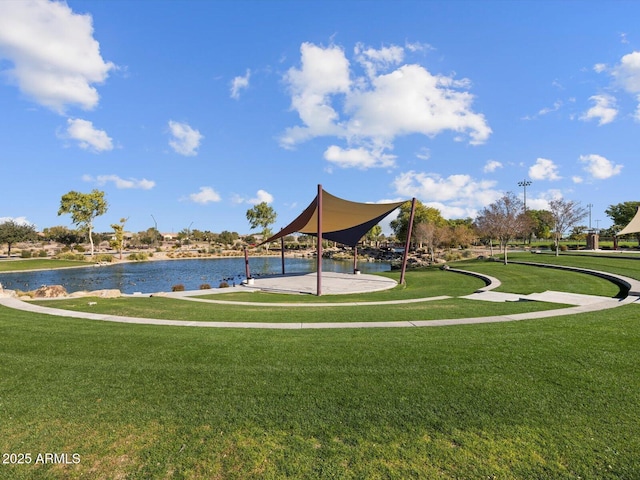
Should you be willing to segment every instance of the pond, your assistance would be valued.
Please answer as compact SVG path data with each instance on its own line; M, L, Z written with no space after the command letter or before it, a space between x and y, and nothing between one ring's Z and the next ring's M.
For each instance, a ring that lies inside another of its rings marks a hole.
M68 292L105 289L118 289L124 293L151 293L171 290L173 285L180 284L184 285L186 290L196 290L204 283L216 289L223 280L230 285L239 284L245 277L245 266L243 257L196 259L140 262L66 269L60 269L26 272L4 273L0 274L0 282L7 289L27 291L34 290L43 285L63 285ZM249 259L251 275L255 277L281 273L281 257L257 257ZM287 273L315 272L316 268L316 260L312 258L286 258L285 269ZM323 271L348 273L353 271L353 261L337 261L323 258ZM358 268L364 273L373 273L391 270L388 262L358 262Z

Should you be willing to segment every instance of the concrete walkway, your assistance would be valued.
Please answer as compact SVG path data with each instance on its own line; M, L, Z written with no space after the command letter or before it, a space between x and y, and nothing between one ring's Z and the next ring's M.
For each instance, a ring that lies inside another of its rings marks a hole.
M285 323L186 321L131 317L65 310L37 305L12 297L0 295L0 304L6 307L35 313L92 320L137 324L171 326L217 328L300 329L353 328L388 328L421 327L488 323L529 320L584 313L605 310L632 303L639 302L640 282L629 278L601 272L590 271L583 273L598 274L612 280L614 276L619 281L629 283L632 294L622 299L571 294L563 292L544 292L529 300L548 301L576 306L566 308L500 316L473 317L456 319L372 322ZM204 295L203 290L193 292L173 292L162 295L169 297L214 303L231 303L252 306L316 307L397 304L427 301L452 297L432 297L382 302L300 303L274 303L236 302L190 298L195 295ZM470 274L481 277L487 285L473 294L463 297L493 301L500 297L502 301L519 301L527 296L500 293L491 291L499 281L491 277L473 272L452 271L456 273ZM277 280L278 288L285 287L290 291L297 290L303 276L299 276L281 277ZM343 274L335 274L339 277L328 276L326 282L323 274L323 282L328 288L334 281L334 286L339 284L346 285L340 275L347 276L352 280L358 276ZM245 287L236 287L225 291L231 291ZM382 277L372 276L378 281ZM314 280L316 274L311 274Z

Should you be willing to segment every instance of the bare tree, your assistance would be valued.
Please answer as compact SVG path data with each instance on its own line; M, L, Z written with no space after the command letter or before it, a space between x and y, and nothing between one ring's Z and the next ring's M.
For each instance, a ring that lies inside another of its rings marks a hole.
M450 239L450 228L447 226L439 226L430 222L428 223L421 223L415 226L414 232L413 236L420 245L425 245L429 251L431 262L435 262L435 250Z
M523 207L523 203L513 192L509 192L487 207L485 207L475 221L476 228L485 236L499 240L504 256L504 265L508 264L507 252L508 242L524 231L527 223L525 217Z
M579 202L560 199L549 201L549 207L554 223L554 240L557 257L559 254L559 244L564 232L577 225L589 213L585 208L580 206Z

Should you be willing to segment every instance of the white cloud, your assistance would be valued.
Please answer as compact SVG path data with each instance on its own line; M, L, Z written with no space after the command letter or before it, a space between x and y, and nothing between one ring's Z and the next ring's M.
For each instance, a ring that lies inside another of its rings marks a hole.
M332 145L324 153L324 158L328 161L342 168L346 168L353 167L363 169L375 167L391 167L395 166L395 156L383 153L379 150L369 150L363 147L355 148L350 148L344 149L338 146Z
M347 140L348 148L335 147L328 153L344 165L368 169L366 160L347 161L352 156L366 157L364 150L388 163L383 150L392 149L395 137L416 134L433 137L446 131L454 132L457 140L468 139L470 144L482 144L492 134L484 116L470 110L473 97L467 90L471 84L468 80L432 74L422 66L414 64L398 65L404 61L404 48L393 45L379 49L368 48L359 43L355 49L356 65L364 69L365 76L356 76L341 47L333 46L325 48L304 42L301 47L301 68L290 68L284 79L291 95L291 107L300 117L301 125L288 128L280 138L281 147L290 148L315 137L330 136ZM380 166L380 161L372 162L372 166Z
M620 174L623 167L623 165L616 165L605 157L595 154L591 154L587 155L582 155L578 158L580 162L587 165L583 169L596 179L607 179L613 176Z
M494 160L488 160L483 169L484 174L485 173L490 173L495 171L500 168L503 168L503 164L501 162Z
M430 149L426 148L427 147L422 147L416 155L416 157L422 160L428 160L431 158L431 154Z
M350 87L349 70L349 63L340 47L333 46L325 49L309 43L302 43L301 48L301 69L290 68L285 76L291 95L291 106L299 115L304 125L287 129L281 140L281 145L286 148L290 148L313 137L325 135L339 135L341 130L335 123L338 118L338 114L331 105L330 99L332 95L347 93Z
M622 57L620 63L613 68L612 74L618 83L623 88L629 93L635 94L640 93L640 51L635 51Z
M347 135L351 138L368 138L375 143L380 144L391 142L398 136L418 133L426 136L433 137L448 130L460 134L468 134L470 144L481 144L487 140L491 132L483 115L474 113L470 108L473 96L467 92L457 90L467 85L466 81L456 81L451 77L435 76L419 65L404 65L391 73L377 76L372 80L370 88L355 89L346 99L345 111L351 115L347 125Z
M563 177L558 176L558 168L552 160L542 158L538 158L535 164L529 168L528 175L533 180L551 180L549 181L559 180Z
M560 100L556 100L558 101L555 101L552 107L546 107L539 110L538 115L545 115L554 112L558 111L563 105L563 102Z
M598 125L602 125L610 123L614 120L618 113L616 106L616 99L610 95L603 94L601 95L597 95L591 96L589 100L593 101L595 105L582 115L579 119L586 121L593 119L599 119Z
M124 179L116 175L99 175L96 177L89 175L83 175L82 179L87 182L96 183L99 187L111 182L119 189L136 189L149 190L155 187L155 181L144 179L136 179L134 178Z
M365 48L362 43L358 43L354 49L354 53L358 62L364 67L369 77L374 77L379 69L387 69L402 62L404 58L404 48L393 45L389 47L384 47L380 49L369 48Z
M99 101L99 94L93 85L104 82L115 65L104 61L100 54L99 44L93 37L92 16L75 14L65 2L41 0L25 1L0 1L0 57L9 60L14 67L4 72L12 83L16 84L21 92L38 103L59 113L64 113L68 106L75 105L87 110L95 107Z
M479 209L490 204L499 198L503 194L495 189L496 181L476 180L468 175L454 175L444 178L436 174L408 171L397 176L393 182L396 193L403 198L416 197L429 206L433 206L439 209L444 216L457 217L475 216Z
M246 198L239 195L234 195L232 202L239 204L245 203L254 205L265 202L268 204L273 202L274 198L271 194L264 190L261 189L256 192L256 196L253 198Z
M19 225L33 225L32 223L28 221L26 217L22 216L18 217L0 217L0 224L12 221Z
M113 144L112 140L105 131L94 128L93 123L89 121L81 119L72 119L70 118L66 120L68 125L67 132L67 137L78 141L79 145L82 149L89 150L96 152L108 151L113 149Z
M540 210L549 210L549 201L552 200L562 199L562 194L560 190L552 189L545 192L541 192L534 197L527 197L527 209Z
M577 176L572 176L572 182L578 184L583 183L584 179L580 176L579 176L575 175Z
M169 141L169 145L173 148L176 153L186 156L195 156L200 145L201 141L204 137L199 131L184 123L169 121L169 126L171 134L173 138Z
M189 199L196 203L202 204L206 204L214 202L219 202L221 199L220 195L210 187L200 187L199 193L193 193L189 195Z
M245 89L249 87L249 83L251 71L247 69L245 76L237 76L232 80L231 85L231 97L235 99L239 99L240 95L240 91Z
M601 73L607 70L607 65L602 63L599 63L594 65L593 70L597 73Z

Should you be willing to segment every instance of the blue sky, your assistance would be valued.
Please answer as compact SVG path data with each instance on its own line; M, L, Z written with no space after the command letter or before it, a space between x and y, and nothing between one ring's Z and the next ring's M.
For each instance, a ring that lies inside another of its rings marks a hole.
M317 183L335 195L364 203L414 198L439 209L446 218L471 217L508 191L524 195L517 182L528 179L527 208L545 208L549 200L560 197L592 205L592 227L611 225L604 212L608 205L638 199L640 140L640 2L630 1L419 1L117 1L4 1L0 2L0 188L2 192L0 218L32 222L39 228L70 224L69 216L57 217L61 195L69 191L105 190L110 208L95 224L97 231L110 231L110 224L128 216L127 230L138 231L157 225L164 232L193 229L250 233L245 213L255 202L268 201L279 215L275 230L287 224L315 197Z

